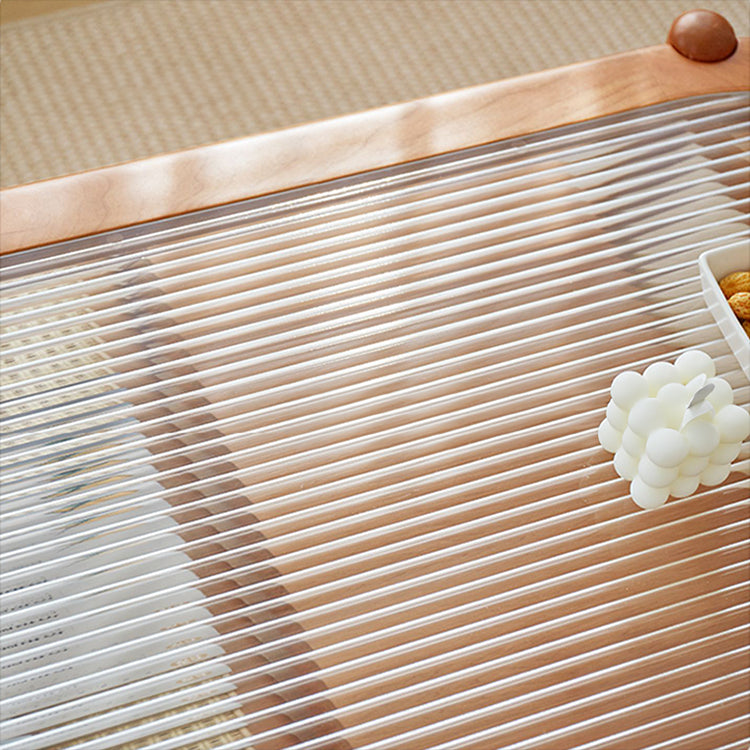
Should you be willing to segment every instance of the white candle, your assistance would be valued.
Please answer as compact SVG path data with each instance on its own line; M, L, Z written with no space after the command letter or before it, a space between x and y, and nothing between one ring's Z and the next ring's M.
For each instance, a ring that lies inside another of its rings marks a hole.
M659 362L650 365L643 374L631 371L620 373L612 383L610 401L598 433L601 446L614 455L614 467L620 476L630 482L630 497L642 508L657 508L664 504L669 496L686 497L694 493L700 484L711 486L719 484L728 476L731 464L740 452L741 444L750 434L750 413L733 403L732 389L726 381L716 376L713 361L705 352L691 350L682 354L675 363Z

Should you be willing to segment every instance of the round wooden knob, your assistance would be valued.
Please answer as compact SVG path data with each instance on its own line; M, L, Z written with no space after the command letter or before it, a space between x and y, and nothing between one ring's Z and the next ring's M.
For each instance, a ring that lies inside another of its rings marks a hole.
M724 17L710 10L697 9L684 13L677 18L672 25L667 40L669 44L681 54L689 59L704 62L717 62L727 58L736 50L737 40L733 28Z

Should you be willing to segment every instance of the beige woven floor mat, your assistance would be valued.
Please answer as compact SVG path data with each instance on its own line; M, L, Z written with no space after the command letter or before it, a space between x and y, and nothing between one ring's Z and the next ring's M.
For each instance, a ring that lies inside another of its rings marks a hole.
M674 17L697 4L681 0L105 0L69 11L6 24L2 28L0 151L0 184L8 186L378 106L662 42ZM739 36L750 33L750 6L746 0L711 0L705 5L727 16Z

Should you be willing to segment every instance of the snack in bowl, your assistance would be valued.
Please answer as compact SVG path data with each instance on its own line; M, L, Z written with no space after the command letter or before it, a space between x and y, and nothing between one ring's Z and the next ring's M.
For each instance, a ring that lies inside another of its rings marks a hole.
M750 292L746 291L741 291L733 294L728 300L730 308L741 321L746 321L750 319Z
M750 243L744 238L730 244L704 252L698 259L699 272L702 289L706 305L746 377L750 380L750 270L743 270L750 268Z
M750 271L736 271L725 276L719 281L719 285L726 298L730 299L734 294L743 292L747 293L750 292Z

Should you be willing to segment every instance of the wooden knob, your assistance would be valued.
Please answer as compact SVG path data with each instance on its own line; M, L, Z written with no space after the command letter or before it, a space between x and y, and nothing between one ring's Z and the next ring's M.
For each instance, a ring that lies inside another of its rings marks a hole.
M722 16L710 10L699 9L686 12L679 16L673 23L668 35L667 41L678 52L689 59L704 62L717 62L727 58L735 51L737 44L737 39L730 23Z

